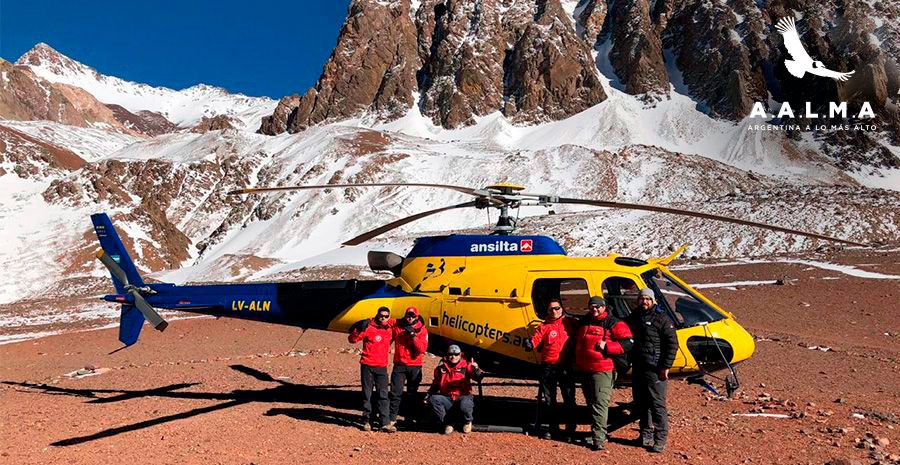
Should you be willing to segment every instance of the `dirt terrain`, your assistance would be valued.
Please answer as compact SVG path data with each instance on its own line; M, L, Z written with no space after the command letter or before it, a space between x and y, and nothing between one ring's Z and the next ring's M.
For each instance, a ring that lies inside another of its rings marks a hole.
M162 335L146 328L138 345L119 352L115 329L72 332L0 346L0 463L320 463L605 463L778 464L900 463L900 300L900 279L883 275L900 275L900 250L885 250L769 259L768 263L696 265L683 263L677 273L691 283L721 285L701 290L728 311L758 339L755 357L738 367L742 388L734 399L725 400L680 379L670 383L670 448L661 456L650 455L631 441L638 435L627 415L628 389L615 390L611 411L611 442L606 451L594 453L582 446L542 440L524 434L483 432L445 436L429 432L365 433L356 428L359 403L357 354L344 335L292 328L223 319L175 320ZM536 387L534 383L487 380L478 421L511 425L528 420ZM78 378L66 375L90 365L91 376ZM784 284L729 285L740 281L776 281ZM821 263L851 265L841 271L821 267ZM788 417L734 416L749 413L783 414ZM437 358L426 358L426 382ZM584 410L579 431L589 429ZM802 263L774 263L770 260L806 260Z

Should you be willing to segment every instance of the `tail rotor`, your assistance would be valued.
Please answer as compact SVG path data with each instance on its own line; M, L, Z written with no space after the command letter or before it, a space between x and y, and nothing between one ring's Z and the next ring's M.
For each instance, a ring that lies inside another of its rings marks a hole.
M96 253L97 258L101 261L114 277L122 283L127 294L131 296L133 300L133 306L137 308L147 321L156 329L160 331L164 331L168 324L150 304L146 300L143 296L145 294L152 294L154 291L148 287L138 287L129 283L126 273L121 268L115 260L101 250Z

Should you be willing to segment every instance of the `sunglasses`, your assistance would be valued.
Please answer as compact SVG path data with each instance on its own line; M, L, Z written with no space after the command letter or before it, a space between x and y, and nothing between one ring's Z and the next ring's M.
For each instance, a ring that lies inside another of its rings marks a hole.
M552 306L554 307L549 307L549 310L553 311L560 310L563 308L560 306Z
M386 314L379 314L377 317L377 319L388 319L390 316Z
M605 305L590 304L592 305L588 306L593 309L597 309L605 307Z
M448 354L449 357L458 357L462 355L458 353L457 353L453 354Z

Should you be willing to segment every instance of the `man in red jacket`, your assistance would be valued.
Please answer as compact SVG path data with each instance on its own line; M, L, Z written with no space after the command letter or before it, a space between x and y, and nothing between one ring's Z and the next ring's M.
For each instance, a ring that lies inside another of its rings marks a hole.
M573 318L566 316L560 299L552 298L548 303L546 320L537 328L530 342L533 349L540 353L541 364L539 394L540 408L547 414L549 421L549 431L542 434L541 438L548 439L559 435L559 424L563 419L566 423L566 435L569 439L575 431L574 415L575 411L575 387L570 368L573 337L577 325ZM563 398L563 406L561 410L557 404L557 385Z
M630 350L633 343L631 329L623 322L618 320L607 312L605 299L595 296L589 299L589 310L583 323L576 331L575 360L575 370L583 377L582 388L593 419L591 448L596 451L605 448L609 399L615 379L615 368L612 356L622 354Z
M361 320L352 326L348 338L349 343L363 342L363 346L360 360L360 373L363 396L363 408L362 429L367 432L372 430L371 422L372 410L371 398L374 390L378 407L379 424L387 427L389 413L387 368L391 341L393 336L393 330L390 318L390 309L386 307L380 307L374 319Z
M415 399L422 377L422 368L423 358L428 346L428 334L423 320L414 306L410 306L406 309L404 317L393 321L393 338L395 346L393 367L390 380L390 421L384 429L389 432L396 432L396 422L400 408L404 384L406 385L407 398L411 400L410 406L419 406Z
M453 427L445 421L447 413L452 409L457 409L463 414L464 423L462 433L471 433L474 408L471 380L481 380L483 373L475 361L467 362L462 356L460 347L456 345L450 345L442 362L435 368L433 381L429 391L430 398L426 401L431 403L433 411L439 422L444 425L443 434L449 434L453 432Z

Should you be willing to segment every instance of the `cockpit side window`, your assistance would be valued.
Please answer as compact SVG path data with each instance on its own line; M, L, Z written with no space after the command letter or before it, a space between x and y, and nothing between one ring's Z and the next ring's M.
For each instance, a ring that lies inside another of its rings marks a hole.
M709 305L695 296L693 292L685 288L660 270L655 269L644 273L641 278L655 291L658 304L664 306L670 316L674 316L674 320L678 327L691 327L699 324L717 321L725 318L725 316Z
M602 284L602 290L610 311L619 319L626 319L637 306L637 299L640 289L634 280L626 277L614 276L605 279Z
M532 300L536 316L543 320L547 315L547 306L551 298L559 298L567 314L574 315L581 315L586 313L590 293L586 279L580 278L543 278L535 280L532 289Z

